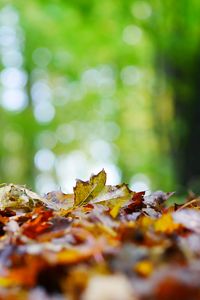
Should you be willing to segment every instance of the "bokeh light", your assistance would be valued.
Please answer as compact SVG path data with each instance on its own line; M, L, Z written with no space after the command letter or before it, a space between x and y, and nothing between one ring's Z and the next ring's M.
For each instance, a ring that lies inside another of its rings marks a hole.
M72 190L76 178L86 180L90 175L104 168L108 174L108 183L118 184L122 181L128 182L133 190L173 189L176 184L174 173L182 168L183 161L175 166L174 161L181 159L181 155L177 155L177 151L186 147L186 136L192 131L187 125L192 118L182 119L175 114L189 111L192 104L198 96L193 94L185 74L191 79L199 72L195 69L198 53L198 18L184 14L177 14L177 9L168 10L166 2L132 0L127 3L103 0L89 3L81 1L76 2L59 1L54 4L39 0L24 2L17 0L0 3L0 132L2 139L0 150L0 174L3 181L22 183L26 183L39 192L44 193L51 189ZM178 2L174 5L185 11L186 7ZM184 140L185 144L181 148L179 142ZM13 164L13 172L7 168ZM191 7L197 7L194 0ZM181 24L185 24L186 32Z

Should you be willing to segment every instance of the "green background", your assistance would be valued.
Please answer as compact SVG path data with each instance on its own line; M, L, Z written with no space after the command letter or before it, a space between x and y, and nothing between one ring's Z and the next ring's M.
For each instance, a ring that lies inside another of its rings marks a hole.
M151 0L147 1L92 0L60 1L31 0L27 1L1 1L0 6L0 170L0 181L26 184L41 193L61 187L64 191L71 190L76 178L84 179L103 168L108 172L108 183L128 182L134 190L176 190L184 193L189 189L199 192L199 177L200 173L199 148L200 126L199 122L200 106L199 78L200 62L199 57L200 27L200 2L196 0L168 1Z

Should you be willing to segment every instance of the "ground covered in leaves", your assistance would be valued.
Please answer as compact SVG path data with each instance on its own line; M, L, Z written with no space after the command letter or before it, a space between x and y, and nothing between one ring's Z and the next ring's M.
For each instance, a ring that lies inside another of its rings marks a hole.
M0 299L57 300L67 299L72 300L192 300L200 299L200 199L195 197L187 198L184 204L171 206L167 205L167 200L174 193L157 192L149 196L145 196L145 192L134 193L124 184L117 186L106 185L106 174L103 169L99 174L92 176L89 181L85 182L78 180L73 194L64 194L60 192L51 192L42 197L21 186L11 185L1 185L0 190Z

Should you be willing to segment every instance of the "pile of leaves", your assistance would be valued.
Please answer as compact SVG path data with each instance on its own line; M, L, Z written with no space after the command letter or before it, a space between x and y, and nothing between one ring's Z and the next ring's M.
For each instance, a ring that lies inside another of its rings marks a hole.
M104 170L93 176L87 182L77 181L73 194L65 194L61 192L50 192L42 198L24 187L11 184L0 186L0 299L57 300L67 299L72 300L188 300L200 299L200 199L193 196L188 199L181 205L168 205L168 199L173 193L156 192L149 196L145 196L145 192L133 192L125 184L114 186L106 185L106 174Z

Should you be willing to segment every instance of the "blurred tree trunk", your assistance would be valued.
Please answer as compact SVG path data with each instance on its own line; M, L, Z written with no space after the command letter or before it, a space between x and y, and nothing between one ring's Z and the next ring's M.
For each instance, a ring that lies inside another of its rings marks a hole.
M164 87L158 87L161 91L161 98L157 97L161 102L168 100L172 100L173 112L173 121L157 125L160 136L167 134L170 141L170 149L167 154L171 156L178 186L180 191L186 191L188 188L200 193L200 140L200 123L199 119L200 113L200 57L199 53L200 37L199 23L200 13L200 9L199 2L195 0L167 1L151 0L155 11L154 18L154 23L152 23L152 31L155 43L155 51L156 61L155 61L157 72L158 84L164 82ZM171 95L166 97L167 92Z
M200 61L195 61L191 69L188 70L184 65L180 68L176 68L176 75L174 87L174 95L175 115L177 119L177 127L176 134L178 134L177 142L173 147L172 143L173 154L173 158L177 165L177 174L180 184L194 189L198 188L199 192L198 183L200 183L200 121L199 116L200 118Z
M200 192L200 117L200 57L194 56L190 65L182 63L183 64L178 63L174 60L170 61L165 61L165 73L168 81L170 82L173 89L174 111L174 117L175 117L170 135L171 153L172 158L175 169L175 174L181 191L186 189L190 189L198 193Z

